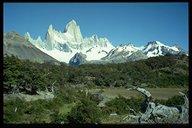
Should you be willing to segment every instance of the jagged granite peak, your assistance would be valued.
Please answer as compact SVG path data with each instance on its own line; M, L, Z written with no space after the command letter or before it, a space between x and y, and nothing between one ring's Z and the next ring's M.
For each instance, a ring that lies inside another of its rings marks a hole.
M97 35L95 34L90 37L91 38L96 42L100 41L99 40Z
M49 31L53 30L53 25L51 23L48 28L48 31L51 30Z
M84 40L85 44L88 46L94 47L92 46L100 47L104 47L102 48L107 47L110 49L108 52L112 49L114 48L114 47L107 38L103 37L105 38L98 38L98 36L97 35L93 35L89 37L85 37Z
M86 59L86 55L80 52L81 53L77 53L70 59L69 64L72 66L78 66L87 62Z
M29 32L26 32L24 36L26 38L27 38L31 37Z
M38 36L37 41L41 41L42 42L41 36Z
M49 50L53 50L55 41L54 40L53 38L55 37L50 35L52 35L50 32L50 28L46 34L46 49Z
M75 21L76 20L74 20L70 21L66 26L66 28L64 32L64 33L68 33L69 34L73 37L74 37L76 42L78 43L79 41L79 43L83 41L83 38L81 33L80 28Z
M75 20L74 19L72 20L66 25L66 29L67 29L71 26L77 26L77 24Z
M43 42L40 35L39 37L38 35L38 38L36 40L32 38L29 32L27 32L26 34L25 32L24 38L28 40L30 42L37 47L44 48L45 47Z
M90 36L92 37L83 38L81 33L80 28L75 21L70 21L66 26L66 31L62 33L54 29L50 26L49 27L49 28L46 35L46 39L44 43L45 47L45 49L40 49L43 51L52 56L58 60L68 63L70 59L68 58L74 56L76 52L82 52L82 53L87 55L87 59L90 60L97 60L107 55L108 52L114 47L107 38L98 38L98 36L96 35ZM63 57L64 55L65 57L65 58ZM104 51L106 52L101 52ZM60 51L60 55L59 53ZM93 55L94 53L94 57Z

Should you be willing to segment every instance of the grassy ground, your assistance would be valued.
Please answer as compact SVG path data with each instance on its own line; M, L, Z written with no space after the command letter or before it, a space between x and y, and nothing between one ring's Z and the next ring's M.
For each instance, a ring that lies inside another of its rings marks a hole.
M122 119L126 116L128 115L120 115L110 116L109 114L109 116L102 118L101 123L104 124L122 124L122 122L123 124Z
M147 90L151 93L154 98L159 99L167 99L173 96L178 95L179 95L179 91L184 91L189 89L187 88L146 88L146 90ZM118 96L119 95L123 96L127 98L130 98L131 96L135 97L139 97L142 96L139 92L135 91L128 91L127 89L123 88L105 88L103 93L109 97L113 98ZM96 92L99 90L89 90L92 92Z

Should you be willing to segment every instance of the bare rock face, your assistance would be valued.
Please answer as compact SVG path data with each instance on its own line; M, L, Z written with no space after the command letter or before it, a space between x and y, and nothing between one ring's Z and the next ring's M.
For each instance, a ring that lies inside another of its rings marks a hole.
M181 106L181 110L180 110L176 107L170 107L160 104L156 105L151 99L152 99L152 96L150 92L142 88L136 87L134 87L127 90L135 90L143 94L146 98L145 102L147 105L146 111L140 115L130 115L126 116L123 120L128 122L133 119L135 119L136 122L140 124L141 123L161 123L176 124L174 123L184 124L189 123L189 114L188 116L189 110L189 102L187 97L184 93L180 92L185 101L185 103Z
M74 37L74 41L77 42L82 42L83 40L82 34L81 33L80 28L74 20L73 20L69 22L66 27L65 32L66 33L67 33L73 37Z
M86 55L85 55L81 53L77 53L70 59L69 64L72 66L78 66L85 63L86 61L85 57L86 59Z

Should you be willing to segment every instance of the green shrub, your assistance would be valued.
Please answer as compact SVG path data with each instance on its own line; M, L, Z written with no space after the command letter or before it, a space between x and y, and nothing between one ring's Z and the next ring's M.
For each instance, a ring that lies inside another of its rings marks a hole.
M95 103L95 102L92 101L87 98L83 99L81 99L83 100L74 107L72 109L67 118L70 124L71 123L79 124L92 123L100 123L101 110L100 112L100 110Z
M168 106L172 106L183 105L184 104L184 100L183 97L179 96L174 96L170 98L166 101L166 105Z
M142 109L142 105L144 101L144 99L142 98L136 98L132 97L129 99L127 99L121 96L117 97L114 99L106 103L106 107L102 109L103 111L103 113L108 114L113 113L111 112L116 112L116 113L121 115L122 114L130 114L130 109L128 108L131 108L135 110L137 112L141 111Z

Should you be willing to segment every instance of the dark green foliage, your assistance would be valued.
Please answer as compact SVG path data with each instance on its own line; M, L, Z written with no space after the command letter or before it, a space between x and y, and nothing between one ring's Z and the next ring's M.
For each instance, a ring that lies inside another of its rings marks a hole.
M172 107L173 106L183 105L184 104L184 100L182 96L174 96L172 97L167 100L157 100L156 98L155 103L159 103L164 105Z
M105 65L89 64L82 65L78 67L71 67L63 64L59 65L55 65L47 63L41 64L28 61L21 61L13 56L11 57L4 57L3 68L3 81L4 93L12 92L16 90L22 91L29 94L36 94L36 90L43 90L47 87L51 87L54 82L54 86L63 86L73 84L73 85L82 84L90 86L97 86L116 87L125 86L134 82L138 82L138 84L144 83L150 85L154 85L160 87L170 87L175 86L179 87L188 86L188 63L187 59L182 60L180 56L177 57L173 56L155 57L144 60L119 64L109 64Z
M174 65L176 61L175 59L177 59L173 56L169 56L161 57L163 56L159 57L154 57L150 58L145 61L146 65L150 67L152 69L157 69L161 68L174 66Z
M111 112L107 114L109 114L113 112L117 112L115 113L120 114L127 113L129 111L127 101L125 98L120 96L120 97L115 98L115 99L110 101L106 103L106 106L110 107L108 108L110 109L106 111L108 111ZM109 111L110 110L112 111Z
M19 120L20 119L20 115L21 115L23 114L25 110L20 108L25 108L26 106L25 104L22 100L18 99L14 99L16 100L4 102L4 107L3 111L4 115L3 114L3 119L5 123L11 122L15 122ZM15 112L16 107L17 107L17 111Z
M55 95L57 96L56 99L53 100L58 100L58 103L71 103L76 101L75 96L77 95L77 91L76 93L75 89L67 87L62 87L64 88L61 88L57 90Z
M64 123L68 123L67 116L68 115L60 114L58 110L54 110L54 113L51 114L51 121L52 119L51 123L59 124Z
M174 97L170 98L166 101L166 105L169 106L182 105L184 104L184 100L183 97L179 96L172 96Z
M72 109L67 118L68 118L69 123L77 124L86 123L100 123L101 112L99 108L97 107L96 103L92 101L87 98L88 99L84 98L86 99L82 99L80 103L79 103L73 108Z
M17 85L19 81L18 78L21 74L19 70L20 70L22 66L20 60L13 56L9 57L6 57L6 59L4 59L3 64L3 82L4 92L8 92L12 90L11 89L15 88Z
M106 107L103 110L104 113L108 115L113 112L117 112L116 113L121 115L122 114L130 114L130 108L135 110L137 112L141 111L142 107L141 107L144 100L143 98L136 98L132 97L129 99L127 99L121 96L118 97L106 103Z
M102 93L96 93L98 94L94 94L89 96L91 100L96 102L98 104L104 99L102 95L100 94Z

